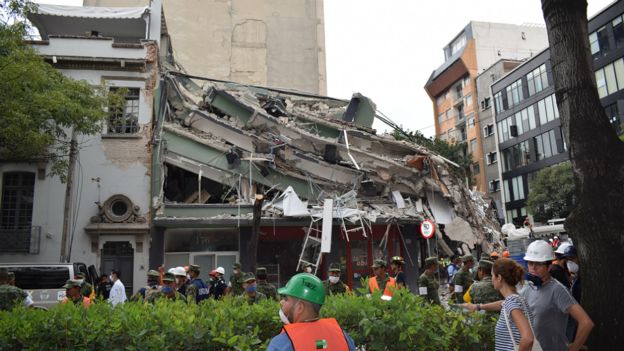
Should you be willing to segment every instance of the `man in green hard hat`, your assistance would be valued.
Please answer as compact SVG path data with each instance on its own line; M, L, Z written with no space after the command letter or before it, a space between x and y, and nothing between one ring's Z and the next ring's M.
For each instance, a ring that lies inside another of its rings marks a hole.
M301 273L292 277L284 288L278 289L278 293L282 295L281 306L279 314L284 326L282 333L272 338L266 351L293 351L315 349L323 349L339 351L356 351L353 340L344 332L335 319L331 318L320 318L320 310L325 301L325 291L322 281L317 277L308 273Z

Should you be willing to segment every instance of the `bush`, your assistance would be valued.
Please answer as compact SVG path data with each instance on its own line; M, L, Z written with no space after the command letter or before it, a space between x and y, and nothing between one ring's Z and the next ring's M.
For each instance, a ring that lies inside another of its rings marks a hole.
M279 333L282 325L278 315L279 303L269 300L251 306L239 298L227 298L222 301L208 300L199 305L176 302L160 301L154 305L138 303L127 303L113 308L105 303L97 303L86 309L69 304L56 306L48 311L17 308L10 312L0 312L0 350L39 350L60 349L83 350L115 349L134 350L265 350L271 337ZM442 307L425 304L421 298L408 293L397 293L391 302L381 301L379 294L371 297L350 295L330 297L321 311L324 317L335 317L359 346L365 346L366 351L387 350L493 350L493 322L483 315L446 311Z

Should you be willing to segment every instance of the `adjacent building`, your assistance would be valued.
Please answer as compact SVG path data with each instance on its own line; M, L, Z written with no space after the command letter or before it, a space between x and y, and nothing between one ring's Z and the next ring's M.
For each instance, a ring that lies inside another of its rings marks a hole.
M487 196L495 203L498 217L502 223L504 220L504 213L501 192L501 182L499 168L499 160L498 145L495 132L496 124L494 120L493 104L490 92L490 88L493 83L511 71L523 62L519 60L501 59L477 76L476 80L479 114L481 139L482 141L482 150L485 162L484 172L487 184Z
M461 143L465 145L465 152L471 155L474 162L472 166L473 182L478 191L486 192L488 188L485 172L486 161L483 151L483 140L481 131L484 126L480 119L480 103L482 99L477 96L476 77L501 58L518 60L531 57L548 46L546 30L542 25L518 25L471 21L443 50L445 59L444 63L433 72L424 87L433 102L436 137L451 143Z
M247 0L220 1L216 0L164 0L163 5L168 31L174 44L176 60L189 74L247 84L288 88L318 94L326 94L326 80L324 14L323 0L265 0L261 1ZM147 6L151 0L84 0L84 6L106 6L110 7Z
M526 199L530 190L530 183L540 169L568 160L567 149L561 128L557 105L548 48L494 83L491 87L495 113L500 175L506 222L520 225L527 215ZM618 134L623 134L624 94L624 2L618 1L609 6L589 20L588 27L590 47L594 66L598 93L608 118Z

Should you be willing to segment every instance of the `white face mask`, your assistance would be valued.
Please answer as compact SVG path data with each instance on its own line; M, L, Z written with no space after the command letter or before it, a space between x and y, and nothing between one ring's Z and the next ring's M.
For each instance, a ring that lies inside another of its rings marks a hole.
M570 261L568 260L566 264L568 269L570 273L577 273L579 269L579 265L572 261Z
M110 274L109 279L112 283L114 280L113 281L113 276L111 275Z
M330 282L330 283L335 284L340 280L340 278L335 276L329 276L329 278L328 278Z
M280 318L284 325L286 325L290 324L290 322L288 318L284 313L282 309L280 307L279 312L279 314Z

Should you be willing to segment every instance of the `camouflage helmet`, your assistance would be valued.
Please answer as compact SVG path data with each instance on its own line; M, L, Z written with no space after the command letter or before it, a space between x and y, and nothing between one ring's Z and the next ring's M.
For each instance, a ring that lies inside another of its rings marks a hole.
M329 267L329 272L341 272L341 267L339 263L331 263Z

